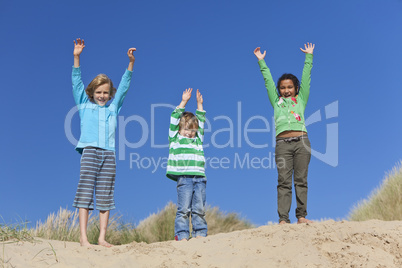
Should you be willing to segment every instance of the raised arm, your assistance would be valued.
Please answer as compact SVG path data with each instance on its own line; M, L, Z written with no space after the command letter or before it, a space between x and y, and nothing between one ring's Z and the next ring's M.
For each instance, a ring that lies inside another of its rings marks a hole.
M203 111L203 97L197 88L197 110L202 111Z
M74 49L73 53L74 57L74 67L76 68L80 67L80 55L82 52L85 46L84 41L83 39L77 38L77 40L74 40Z
M299 93L299 97L303 98L305 104L308 104L307 103L309 96L310 91L311 73L313 57L313 53L315 46L316 45L312 43L308 43L306 44L308 45L304 44L304 49L300 48L301 51L305 53L305 59L302 76L301 80Z
M175 108L171 115L170 121L169 132L169 141L173 140L177 134L179 130L179 125L181 114L185 111L185 107L187 103L191 97L192 88L189 88L184 91L183 91L181 104Z
M126 95L130 86L131 81L132 77L132 73L135 60L134 54L133 54L136 49L137 48L129 48L127 52L127 54L129 58L129 64L127 68L127 69L123 75L118 87L115 95L112 104L117 106L117 110L119 114L120 111Z
M183 92L182 96L182 100L178 107L179 108L180 108L184 109L188 101L190 100L192 91L194 89L190 88L189 88L184 91Z
M197 90L197 107L196 116L199 122L199 126L198 129L197 134L201 141L202 142L203 142L204 136L204 124L206 119L205 118L205 113L206 113L203 109L203 97L198 89Z
M257 57L259 66L260 66L260 70L263 76L269 99L272 106L274 107L274 106L278 99L279 98L276 87L269 69L266 64L265 61L266 51L263 52L265 53L261 53L260 47L257 47L254 51L255 56Z
M84 41L79 38L76 40L74 40L74 49L73 53L74 57L74 68L72 68L72 76L73 96L75 101L77 105L84 103L88 101L88 98L85 92L84 84L83 83L81 78L80 59L80 55L85 47L84 42Z
M128 52L127 53L128 56L130 61L129 62L128 68L126 68L130 71L133 71L134 61L135 63L134 51L136 51L136 48L129 48Z

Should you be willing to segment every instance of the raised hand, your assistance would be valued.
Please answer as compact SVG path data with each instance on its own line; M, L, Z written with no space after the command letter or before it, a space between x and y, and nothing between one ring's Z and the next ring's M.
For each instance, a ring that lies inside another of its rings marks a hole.
M178 107L181 108L185 108L186 105L189 100L190 100L191 96L192 88L189 88L184 91L183 92L182 96L182 100Z
M254 53L258 60L259 61L265 58L266 54L266 51L263 52L265 53L261 53L260 48L261 47L257 47L254 51Z
M188 101L191 97L192 90L194 89L191 88L186 89L184 92L183 90L182 101L188 102Z
M73 53L74 57L74 67L76 68L80 67L80 55L82 52L85 46L84 41L83 39L77 38L77 40L74 40L74 49Z
M80 55L82 52L85 46L84 41L83 39L77 38L77 40L74 40L74 48L73 55L76 56L80 56Z
M305 49L300 48L301 51L308 54L313 54L313 51L315 47L315 44L311 43L307 43L307 47L305 43L304 45Z
M136 51L136 48L129 48L128 52L127 53L128 56L130 60L130 62L134 62L135 60L135 58L133 52Z
M129 64L127 68L127 70L132 71L133 71L133 68L135 60L134 51L136 51L136 48L129 48L127 54L129 58Z
M203 111L203 97L198 89L197 90L197 94L196 92L197 100L197 108L199 111Z

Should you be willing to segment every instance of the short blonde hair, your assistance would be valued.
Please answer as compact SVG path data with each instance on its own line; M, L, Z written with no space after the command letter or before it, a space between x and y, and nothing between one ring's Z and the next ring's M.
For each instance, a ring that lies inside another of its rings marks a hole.
M199 124L198 119L193 113L189 112L183 112L180 118L179 125L179 131L186 128L189 129L194 129L198 131Z
M110 92L109 90L110 95L109 96L109 100L111 100L114 96L116 92L116 88L113 87L113 84L111 80L107 75L103 74L99 74L93 79L85 90L88 97L91 102L94 102L94 93L96 89L100 86L105 84L109 84Z

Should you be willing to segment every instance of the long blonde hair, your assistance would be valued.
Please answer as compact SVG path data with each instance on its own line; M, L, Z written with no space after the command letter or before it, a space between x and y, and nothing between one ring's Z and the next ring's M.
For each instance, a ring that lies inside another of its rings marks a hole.
M110 87L109 94L109 100L111 100L114 96L116 92L116 88L113 87L113 84L111 80L107 75L103 74L99 74L93 79L85 90L88 97L91 102L94 102L94 91L100 86L105 84L109 84L109 89Z

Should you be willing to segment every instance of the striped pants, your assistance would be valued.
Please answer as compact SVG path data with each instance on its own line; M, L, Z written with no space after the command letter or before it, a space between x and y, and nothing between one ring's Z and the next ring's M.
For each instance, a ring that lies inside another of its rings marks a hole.
M103 211L107 211L115 208L114 197L114 191L116 168L115 153L112 151L91 147L86 147L83 151L81 159L80 178L73 206L77 208L84 208L92 210L94 209L94 201L93 197L95 189L96 201L96 209Z

